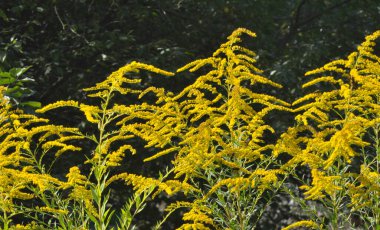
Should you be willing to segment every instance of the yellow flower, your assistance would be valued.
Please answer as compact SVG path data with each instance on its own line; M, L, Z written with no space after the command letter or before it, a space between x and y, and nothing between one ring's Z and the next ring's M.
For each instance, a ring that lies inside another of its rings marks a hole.
M45 113L47 111L58 108L63 107L71 106L72 107L76 107L80 106L78 105L79 103L75 101L71 100L67 101L58 101L54 103L48 105L40 109L36 110L37 113Z
M43 229L45 228L39 225L34 221L32 221L32 222L26 225L16 224L16 226L12 227L11 226L11 230L38 230Z
M350 90L348 85L347 84L343 84L341 87L341 95L345 98L347 99L350 98L351 92L351 90Z
M342 178L339 176L325 176L325 173L316 169L312 169L312 187L305 185L300 186L301 189L307 190L308 191L304 193L307 197L305 198L315 200L320 199L325 197L325 196L324 192L331 196L332 195L336 193L338 192L336 191L342 190L342 188L337 181L338 180Z
M184 221L188 221L191 223L186 223L182 225L179 229L184 229L182 230L189 229L210 229L211 225L215 227L215 225L214 221L210 215L212 210L205 205L203 205L201 201L196 201L188 205L190 205L190 210L183 215L183 219ZM177 204L181 206L184 207L181 203ZM186 203L185 206L187 205Z
M183 220L186 221L193 221L196 223L202 223L209 224L213 224L213 220L206 214L199 210L193 208L188 212L183 215Z
M243 178L240 177L236 178L229 178L220 180L220 181L213 186L203 198L204 201L219 189L224 186L225 186L232 192L239 193L237 192L243 191L248 187L252 185L252 179L248 178Z
M148 158L144 159L144 161L150 161L157 158L172 152L179 150L179 147L174 147L167 149L159 152L153 156Z
M189 224L187 223L185 224L184 224L177 229L178 230L210 230L210 228L201 223L193 223Z
M305 227L313 229L322 229L322 226L320 226L316 223L310 220L301 220L303 221L299 221L292 224L282 229L283 230L297 229L301 227Z
M374 170L368 165L363 164L360 168L360 174L356 176L357 182L356 180L357 185L354 183L349 184L348 187L349 194L351 198L351 202L350 206L354 210L359 210L364 208L372 207L376 207L376 200L378 196L379 198L380 192L380 174Z
M74 186L72 187L78 186L82 186L86 184L87 184L87 177L83 175L81 175L80 169L76 166L72 167L71 167L68 174L66 176L68 179L67 183L63 186L65 187L69 187Z
M144 191L153 187L157 187L161 190L159 191L164 191L170 194L172 193L172 189L168 186L160 181L156 179L151 178L147 178L139 175L126 173L121 173L110 178L107 182L107 184L109 184L116 180L120 180L120 179L125 181L127 185L132 185L133 189L135 190L136 194L140 194Z
M348 120L344 123L343 127L340 131L336 131L334 135L330 138L329 144L332 151L329 155L328 159L323 163L325 164L324 169L329 168L341 155L345 159L347 163L351 163L351 158L358 154L351 148L351 144L352 145L363 147L367 146L369 143L362 140L360 136L366 129L365 124L366 120L361 119L356 117L352 114L348 114Z
M119 166L125 155L124 151L118 151L120 150L116 151L115 151L108 155L108 159L106 165L111 166Z
M95 91L87 96L92 97L96 97L105 98L109 97L112 92L116 91L122 94L135 93L141 93L141 90L136 90L129 88L124 87L123 84L135 84L141 82L141 79L134 79L124 76L128 73L135 73L141 70L145 70L159 74L167 76L173 76L173 73L157 68L151 65L145 64L134 61L120 68L109 75L105 81L96 84L96 86L84 89L84 91Z
M87 120L92 123L98 123L100 118L99 113L102 111L96 106L87 105L83 104L80 104L80 110L84 112L85 115Z

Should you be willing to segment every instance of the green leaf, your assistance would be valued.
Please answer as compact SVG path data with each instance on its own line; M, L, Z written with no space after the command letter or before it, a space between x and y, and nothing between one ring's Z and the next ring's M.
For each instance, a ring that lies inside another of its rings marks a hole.
M90 219L95 225L99 225L99 222L97 218L93 215L92 215L90 211L86 209L85 212L86 210L87 215Z
M34 91L28 88L22 87L18 84L17 84L13 87L11 87L6 90L5 94L11 97L16 98L26 97L30 96L34 94Z
M108 226L109 226L109 222L110 223L113 216L115 212L115 210L109 209L104 213L104 214L106 218L105 221L105 225Z
M21 98L23 95L24 94L20 91L15 91L11 93L7 93L7 92L6 90L6 94L11 97L17 99L17 98Z
M9 71L12 76L17 77L21 76L23 74L29 69L32 67L30 66L26 66L28 67L18 68L13 68Z
M7 89L5 93L8 95L9 95L18 91L20 91L20 86L13 86L15 87L10 87Z
M35 101L25 101L27 102L22 102L21 105L26 106L32 107L35 108L41 108L41 102Z
M0 78L13 78L9 72L0 72Z
M12 83L16 81L17 80L11 77L7 78L8 77L0 77L0 85L7 85Z
M138 206L136 210L135 211L136 214L141 212L146 206L146 203L141 204L143 205Z
M28 82L34 82L36 81L32 78L27 77L23 78L19 81L21 82L25 82L23 83Z
M96 189L97 188L92 187L91 189L92 197L96 203L96 204L100 205L99 201L100 199L98 196Z

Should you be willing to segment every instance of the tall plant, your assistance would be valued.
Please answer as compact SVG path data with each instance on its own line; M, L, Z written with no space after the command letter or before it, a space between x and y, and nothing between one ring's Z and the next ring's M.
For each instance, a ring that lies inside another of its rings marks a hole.
M18 228L32 228L36 227L50 229L54 228L65 229L131 229L135 228L132 222L135 215L142 211L148 198L162 191L172 194L172 187L186 191L191 188L187 183L175 181L162 182L168 174L161 175L158 179L148 178L126 172L117 173L113 170L126 156L127 151L132 154L136 152L133 146L125 142L134 137L129 129L137 129L140 125L135 119L137 114L144 114L137 112L145 109L144 105L123 106L112 100L118 94L139 93L139 90L125 87L126 84L137 84L140 80L127 77L128 73L134 73L144 70L169 75L173 74L149 65L133 62L110 74L105 81L84 90L90 92L88 96L98 99L99 105L91 105L74 101L59 101L41 108L36 112L43 113L54 109L72 107L79 109L84 115L87 122L95 126L94 134L82 133L79 129L50 124L48 120L32 115L28 115L19 110L12 109L9 101L4 98L1 102L0 152L1 166L0 171L1 183L0 223L2 229L8 229L12 226ZM89 167L81 167L74 165L70 168L65 180L54 177L51 170L56 160L64 153L71 151L82 151L75 145L75 140L88 140L94 148L92 153L81 152L87 157L87 161L82 162ZM120 211L109 206L110 186L115 180L121 180L133 185L136 190L128 200L122 201L124 205ZM15 224L14 218L22 218L21 223Z
M350 227L363 226L367 229L378 229L380 225L380 201L379 197L380 187L379 119L380 73L380 58L375 51L375 40L380 37L380 30L366 37L365 41L359 46L357 51L352 53L345 59L333 61L320 68L307 72L306 76L319 76L303 85L304 88L315 86L323 86L324 91L318 90L312 91L292 104L298 107L294 110L300 114L296 116L297 126L291 128L282 136L282 140L277 143L276 154L285 152L292 157L281 169L293 172L294 177L299 179L302 184L299 189L304 190L305 199L295 197L296 191L287 190L300 204L304 210L308 210L310 221L294 223L294 227L310 224L316 228L346 229ZM311 171L311 179L306 179L293 169L300 165L306 166ZM312 210L307 207L312 204L319 208ZM316 202L307 203L308 200Z
M178 73L187 70L191 72L203 69L202 74L190 85L177 94L153 87L148 88L139 97L152 92L157 98L156 105L148 105L142 117L145 121L140 127L129 130L149 142L148 146L152 146L163 149L156 154L144 160L149 161L170 153L175 156L173 161L175 178L188 183L195 188L189 192L188 196L192 200L171 204L167 209L169 214L182 207L190 209L183 216L184 223L179 229L208 229L212 227L236 229L249 229L255 226L274 193L281 185L281 179L283 171L277 168L271 153L274 146L264 142L263 136L275 131L264 122L267 114L274 110L289 110L287 103L275 97L255 91L259 84L281 89L280 85L262 76L262 71L255 66L256 56L254 52L240 45L242 35L256 36L253 32L246 29L237 29L228 37L228 41L215 51L211 57L194 61L177 70Z
M84 90L89 98L87 102L59 101L37 110L40 114L51 110L74 108L83 113L83 120L94 127L92 133L55 124L48 120L13 108L5 96L6 88L0 86L0 228L5 229L135 229L133 218L144 209L147 200L162 192L169 196L179 192L183 193L187 199L168 204L167 215L154 227L158 229L177 209L186 208L180 229L252 229L256 227L274 196L285 191L300 207L306 217L284 228L310 227L316 229L334 229L363 226L368 229L380 227L380 176L379 131L380 59L375 48L375 41L380 35L380 30L371 35L347 59L337 60L305 74L318 77L306 83L304 87L321 86L293 103L294 111L285 101L261 92L270 87L281 88L278 84L263 76L261 70L256 67L256 53L241 45L243 35L256 36L252 31L240 28L235 30L211 57L194 61L177 70L178 76L188 70L199 75L194 83L176 93L157 87L141 88L140 71L172 77L173 73L140 62L132 62L111 73L104 81ZM138 151L132 143L141 139L146 143L145 148L157 150L144 161L151 161L164 156L171 157L173 163L154 178L133 174L123 168L122 161ZM293 111L297 113L295 126L290 128L272 143L267 140L275 131L265 120L277 111ZM78 150L87 160L78 164L71 164L65 179L54 175L54 164L61 155ZM124 208L118 209L111 207L112 184L120 179L135 190L127 200L120 200ZM304 192L302 196L291 184L295 178ZM91 152L84 152L89 146L93 148ZM136 98L126 103L125 98Z

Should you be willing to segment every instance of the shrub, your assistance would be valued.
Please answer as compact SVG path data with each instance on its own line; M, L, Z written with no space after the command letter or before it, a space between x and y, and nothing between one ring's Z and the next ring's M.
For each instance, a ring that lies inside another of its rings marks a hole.
M380 228L379 124L380 59L375 53L375 39L380 36L380 30L371 35L347 59L334 61L305 74L318 77L306 83L303 87L318 86L316 90L290 104L266 93L268 87L281 88L278 84L263 76L263 72L255 66L256 54L241 45L243 35L256 37L252 31L240 28L234 31L211 57L194 61L177 70L177 76L187 70L199 74L195 82L177 93L155 87L141 88L141 78L136 76L140 71L171 77L176 74L143 63L131 62L109 75L106 80L84 90L94 104L71 101L58 101L36 111L42 114L51 110L72 107L83 113L85 122L94 126L93 133L54 124L48 120L12 108L7 100L1 100L0 121L0 224L3 229L134 229L133 219L144 208L147 201L163 192L168 196L181 192L187 198L167 205L167 216L153 228L159 229L167 218L181 208L186 208L180 229L254 229L275 197L287 194L303 212L299 220L284 228L308 227L318 229L330 228L334 229L352 227ZM155 178L134 174L121 167L122 161L137 152L131 140L143 140L146 147L158 150L153 155L145 157L145 161L152 161L165 155L171 157L172 163ZM73 151L80 151L88 159L82 164L74 165L68 170L66 179L54 175L51 170L58 157ZM294 127L290 127L277 140L274 128L269 125L268 117L279 115L278 110L297 114ZM113 182L122 180L135 191L124 203L120 211L109 205ZM84 152L80 145L93 146L93 152ZM126 96L137 100L125 103Z

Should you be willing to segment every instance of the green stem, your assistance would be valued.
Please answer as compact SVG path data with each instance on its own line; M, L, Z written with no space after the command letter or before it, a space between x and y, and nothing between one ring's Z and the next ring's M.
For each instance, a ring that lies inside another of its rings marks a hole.
M94 173L96 181L96 186L94 189L95 191L96 201L98 212L98 222L96 228L98 229L105 230L107 226L106 227L105 220L105 206L104 202L108 201L102 197L106 186L105 185L106 178L105 174L107 169L105 168L106 164L106 158L103 159L102 154L102 147L104 140L104 136L105 128L107 124L107 114L106 116L107 109L112 93L112 89L111 89L105 101L102 105L102 116L100 122L98 123L99 135L99 140L98 145L96 149L97 152L94 154L98 154L98 160L94 166Z
M332 225L332 229L339 229L339 226L343 226L343 222L340 223L339 221L340 217L339 219L341 213L339 212L342 211L340 208L343 194L340 194L340 191L336 191L331 197L332 205L332 218L331 216L332 222L331 220Z
M11 221L8 217L7 213L4 209L3 212L3 216L2 221L3 219L3 225L4 223L3 228L4 230L8 230L9 228L9 224Z

